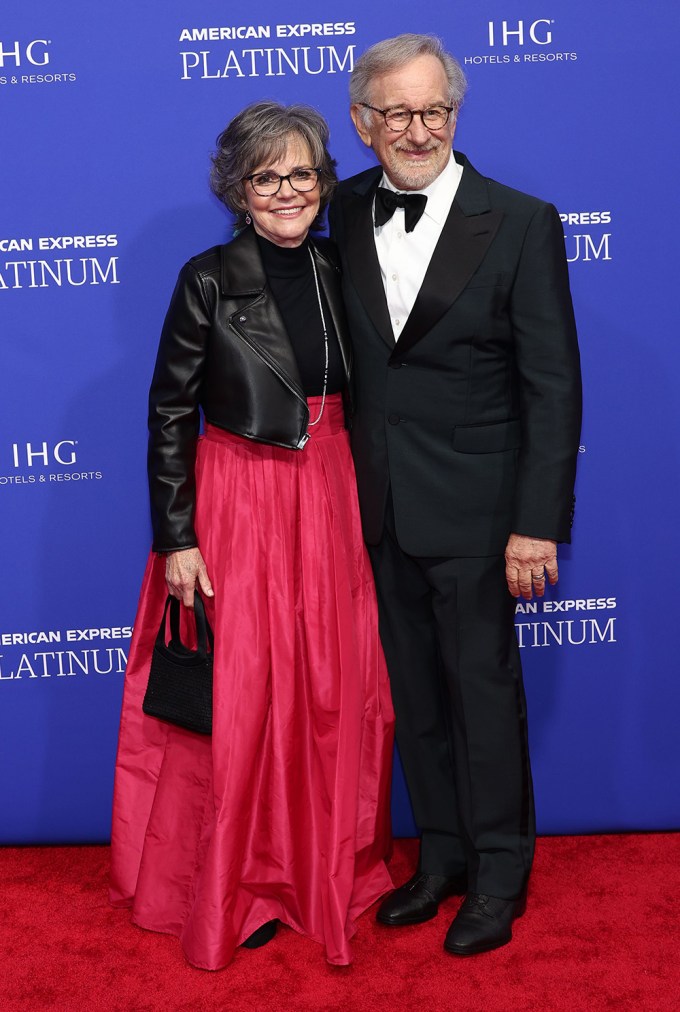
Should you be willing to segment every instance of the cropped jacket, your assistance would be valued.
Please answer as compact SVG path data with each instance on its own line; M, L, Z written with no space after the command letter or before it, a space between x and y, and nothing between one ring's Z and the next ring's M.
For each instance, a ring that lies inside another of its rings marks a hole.
M291 342L267 281L253 230L249 227L228 244L214 247L188 261L181 270L164 323L149 396L149 432L148 469L154 551L168 552L197 546L194 524L195 504L195 460L201 413L207 422L253 441L302 451L307 440L309 412ZM317 237L311 245L320 284L338 336L347 386L346 409L351 413L350 393L352 356L341 293L340 267L333 242Z

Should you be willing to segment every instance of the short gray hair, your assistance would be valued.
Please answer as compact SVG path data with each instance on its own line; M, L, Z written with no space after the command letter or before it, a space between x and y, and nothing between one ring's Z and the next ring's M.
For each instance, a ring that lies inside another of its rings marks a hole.
M321 217L337 184L336 163L328 153L329 128L322 115L309 106L299 104L286 106L274 101L265 100L250 104L233 118L216 140L216 150L212 156L211 189L235 216L237 229L245 226L246 204L244 179L259 166L282 159L291 138L296 137L306 143L310 150L313 166L319 170L320 211L313 228L322 228Z
M449 88L449 99L457 111L462 105L467 87L467 82L463 69L457 60L445 50L442 40L435 35L406 33L377 43L364 52L356 62L350 78L350 99L352 104L371 103L371 86L376 76L397 70L421 55L432 55L440 61L447 77ZM362 109L362 117L367 124L370 116L370 110Z

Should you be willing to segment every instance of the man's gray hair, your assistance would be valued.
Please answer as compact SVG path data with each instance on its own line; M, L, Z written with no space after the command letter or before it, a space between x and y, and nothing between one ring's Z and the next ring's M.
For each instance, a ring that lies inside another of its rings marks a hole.
M285 106L275 101L265 100L250 104L234 117L217 139L217 148L212 157L211 190L236 217L237 229L245 225L246 206L245 195L245 178L260 166L274 163L283 158L289 142L296 137L308 146L312 162L311 167L319 169L320 212L312 228L321 228L321 216L337 184L335 164L328 151L329 128L321 114L307 105Z
M449 101L458 110L462 104L467 86L467 80L459 62L445 50L442 40L436 36L428 34L413 34L407 33L377 43L364 52L356 62L350 78L350 98L352 104L371 103L371 89L374 78L399 69L421 55L432 55L440 61L444 69L449 85ZM370 111L365 109L361 112L365 122L369 123Z

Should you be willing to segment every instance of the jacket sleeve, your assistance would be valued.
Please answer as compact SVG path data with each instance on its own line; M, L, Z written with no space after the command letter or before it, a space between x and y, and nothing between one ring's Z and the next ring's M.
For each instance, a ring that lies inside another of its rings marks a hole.
M573 492L581 422L581 387L579 355L561 221L554 205L542 203L531 219L527 229L511 296L511 311L516 363L519 377L522 436L515 507L512 530L518 534L569 542L573 508Z
M194 526L195 504L195 458L200 419L199 403L210 327L210 313L204 285L196 269L189 262L181 270L163 326L156 363L149 395L149 421L148 472L153 540L153 551L168 552L197 546Z

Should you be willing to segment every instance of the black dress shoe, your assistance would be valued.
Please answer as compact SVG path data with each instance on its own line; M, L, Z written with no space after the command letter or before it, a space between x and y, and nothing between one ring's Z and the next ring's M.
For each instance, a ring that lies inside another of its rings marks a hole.
M397 889L383 901L378 910L376 918L379 923L391 926L413 925L427 921L436 916L440 902L450 896L464 894L466 887L464 876L457 878L417 873L406 883Z
M522 916L526 908L526 890L516 900L508 900L481 894L469 894L462 904L447 933L444 945L445 950L454 955L469 955L486 952L507 944L512 939L512 924L515 918Z
M278 922L274 919L266 922L257 929L241 943L242 947L249 949L255 949L263 946L272 940L275 936Z

